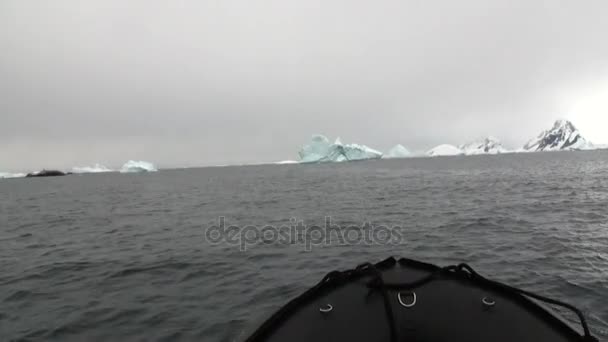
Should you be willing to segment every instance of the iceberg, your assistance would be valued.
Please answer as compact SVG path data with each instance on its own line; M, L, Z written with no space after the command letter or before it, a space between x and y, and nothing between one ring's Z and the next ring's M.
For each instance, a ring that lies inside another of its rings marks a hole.
M314 135L311 140L309 144L304 146L300 151L299 154L301 162L314 162L324 160L330 152L330 147L331 145L329 141L325 136L321 135Z
M151 163L150 162L142 161L137 161L129 160L129 161L125 163L122 167L120 171L122 173L136 173L149 172L153 172L157 171L156 167Z
M428 151L427 154L429 156L451 156L462 155L463 151L455 146L447 144L442 144Z
M300 162L305 163L335 162L352 161L358 160L377 159L382 158L383 154L380 152L364 145L356 144L343 144L338 137L332 145L324 135L314 135L311 142L303 147L299 152Z
M74 167L72 168L72 172L75 173L99 173L108 172L112 172L114 171L100 164L95 164L94 166Z
M486 138L482 141L473 142L462 145L458 147L465 155L494 154L508 153L508 150L503 147L501 142L496 138L491 136Z
M299 162L294 160L285 160L283 161L276 162L273 164L280 165L284 165L295 164L299 164Z
M23 178L27 175L24 173L14 173L4 172L0 172L0 179L17 178Z
M403 158L410 157L411 155L410 151L408 150L403 146L399 144L389 150L387 154L383 157L386 158Z
M588 142L580 133L570 121L564 120L557 120L551 129L541 132L538 137L530 140L523 148L524 150L529 152L542 151L577 150L587 150L595 148L592 143Z

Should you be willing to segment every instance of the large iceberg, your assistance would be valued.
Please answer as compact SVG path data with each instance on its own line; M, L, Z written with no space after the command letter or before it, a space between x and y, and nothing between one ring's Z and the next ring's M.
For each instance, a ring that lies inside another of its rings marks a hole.
M114 171L100 164L96 164L92 166L77 167L73 167L72 170L73 173L99 173L108 172L112 172Z
M129 160L129 161L125 163L122 167L120 171L122 173L134 173L149 172L153 172L157 171L156 167L151 163L150 162L142 161L137 161Z
M570 121L564 120L557 120L551 129L544 131L537 137L531 140L523 147L524 151L532 152L537 151L548 151L571 150L581 150L594 149L594 146L583 137Z
M503 147L501 142L496 138L491 136L486 138L482 141L473 142L461 145L459 148L466 155L492 154L497 154L506 153L509 151Z
M462 155L463 151L455 146L447 144L442 144L428 151L427 154L429 156L449 156Z
M403 146L399 144L389 150L387 154L384 155L384 158L403 158L410 157L411 155L410 151Z
M311 142L303 147L299 153L300 158L300 162L305 163L332 162L353 161L357 160L376 159L382 158L382 153L376 150L370 148L364 145L354 144L343 144L339 138L332 144L324 135L314 135Z

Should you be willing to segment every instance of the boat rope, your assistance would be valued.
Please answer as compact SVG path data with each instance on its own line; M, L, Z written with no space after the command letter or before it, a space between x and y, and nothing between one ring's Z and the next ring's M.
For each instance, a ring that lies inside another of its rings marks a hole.
M393 266L398 262L392 257L377 264L365 263L353 269L345 271L333 271L329 273L318 283L300 296L294 299L279 310L260 326L245 342L260 342L277 325L291 313L302 305L312 300L319 294L339 287L355 279L368 276L372 278L366 283L369 289L368 296L377 291L382 295L384 309L389 329L391 342L398 342L397 327L393 310L390 300L389 290L398 291L408 290L412 291L413 299L412 304L406 304L405 307L411 308L415 302L415 294L412 290L444 277L459 277L500 289L508 294L531 298L568 309L577 315L584 332L581 337L583 342L598 342L599 340L592 336L586 320L582 312L572 305L523 290L485 278L476 272L473 268L466 264L452 265L444 267L440 267L408 259L400 259L398 263L414 263L425 267L431 270L430 274L418 280L407 283L387 283L382 276L382 270ZM321 314L326 314L334 309L332 305L327 303L327 307L320 308ZM494 300L490 300L485 304L491 306L495 304Z
M411 290L422 286L441 277L446 274L464 274L470 280L484 283L504 290L509 293L523 295L553 305L568 309L577 315L584 332L583 341L590 342L596 342L599 340L592 336L585 317L583 313L573 305L554 299L550 298L488 279L482 276L467 264L463 263L456 266L454 265L439 268L427 276L413 282L407 283L387 283L383 280L380 272L376 270L372 273L373 278L368 283L368 287L374 289L380 289L385 297L386 290ZM395 319L391 312L391 316L387 315L391 329L394 329L395 323L389 321ZM374 265L366 264L361 265L367 268L375 269ZM391 342L397 341L391 338Z
M389 326L390 336L390 342L397 342L397 330L395 322L394 315L392 308L390 304L390 299L388 291L388 287L386 287L381 272L376 267L376 266L370 263L367 263L360 265L356 268L355 272L364 272L368 270L372 272L375 280L379 287L383 297L384 305L385 312ZM371 294L371 290L369 294L367 295Z

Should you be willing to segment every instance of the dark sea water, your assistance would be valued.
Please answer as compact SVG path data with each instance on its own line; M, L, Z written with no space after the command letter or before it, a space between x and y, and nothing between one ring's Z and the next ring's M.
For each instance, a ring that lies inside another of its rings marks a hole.
M0 340L119 341L232 341L280 306L315 283L328 271L353 267L365 261L379 261L391 255L413 258L442 265L467 262L485 276L575 304L585 312L595 333L603 340L608 339L608 151L392 160L316 165L276 165L168 170L150 174L107 174L75 175L61 178L0 180ZM222 216L231 225L288 225L293 218L321 226L327 216L339 226L360 225L367 220L374 225L399 226L404 239L400 244L317 245L307 251L302 243L275 243L269 238L244 250L228 243L212 244L205 239L206 230Z

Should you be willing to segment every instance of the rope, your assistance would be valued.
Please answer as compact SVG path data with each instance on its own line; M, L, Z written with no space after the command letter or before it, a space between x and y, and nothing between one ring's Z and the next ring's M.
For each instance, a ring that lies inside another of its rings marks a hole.
M577 315L584 332L584 336L583 337L585 341L596 342L599 340L592 336L585 317L583 313L579 309L572 305L561 301L550 298L517 288L495 281L487 279L476 272L473 268L468 265L463 263L458 265L458 270L465 270L470 274L473 279L479 280L503 289L512 292L527 296L543 302L568 309Z
M380 271L376 267L376 266L370 263L366 263L357 267L356 271L363 272L367 270L371 271L373 275L372 281L376 282L378 284L382 294L385 313L389 327L390 335L390 342L398 342L396 325L388 291L387 287L383 286L385 285L384 280Z
M373 289L381 289L383 293L387 290L409 290L417 288L437 279L442 275L449 273L454 274L458 272L464 272L471 280L484 282L488 284L502 289L508 292L523 295L547 303L569 309L577 315L584 332L583 341L596 342L599 340L592 336L585 317L581 311L573 305L510 286L499 282L487 279L476 272L473 268L464 263L457 266L453 265L439 268L427 276L414 282L406 283L391 283L379 282L374 278L368 282L367 286ZM395 322L389 322L389 325L394 326ZM394 319L392 315L387 318Z
M263 340L267 333L294 310L315 297L318 293L338 287L356 278L372 276L367 285L370 290L369 295L375 290L379 290L383 298L383 305L390 332L390 342L398 342L397 328L388 290L409 290L421 287L444 276L463 276L470 280L484 283L501 289L508 293L526 296L547 303L569 309L577 315L584 332L583 341L588 342L598 342L599 340L592 336L586 320L582 312L572 305L494 281L483 277L467 264L452 265L440 268L436 266L402 258L399 262L413 263L433 271L430 274L418 280L407 283L387 283L382 276L381 270L395 265L396 261L393 257L374 265L370 263L359 265L355 270L341 271L333 271L329 273L318 283L310 289L284 306L259 327L246 341L251 342Z

